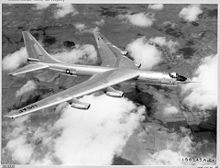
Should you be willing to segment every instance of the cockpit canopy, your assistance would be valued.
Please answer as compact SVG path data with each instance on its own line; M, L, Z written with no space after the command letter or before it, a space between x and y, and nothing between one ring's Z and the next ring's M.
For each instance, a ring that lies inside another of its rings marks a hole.
M174 72L170 72L169 75L170 77L176 79L178 81L186 81L187 79L187 78L183 76L178 74L179 73Z

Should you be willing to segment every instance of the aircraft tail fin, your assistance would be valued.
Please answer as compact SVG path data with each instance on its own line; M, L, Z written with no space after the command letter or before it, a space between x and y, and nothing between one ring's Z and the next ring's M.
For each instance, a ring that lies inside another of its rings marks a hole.
M46 52L46 51L39 43L30 33L31 32L25 31L22 32L23 36L25 45L27 52L28 55L30 59L34 60L38 60L45 63L53 63L60 62L60 61L54 58Z

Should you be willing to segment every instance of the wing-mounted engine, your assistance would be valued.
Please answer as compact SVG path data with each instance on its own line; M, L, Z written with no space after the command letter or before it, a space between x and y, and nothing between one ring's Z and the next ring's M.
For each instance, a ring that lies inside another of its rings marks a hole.
M122 91L114 89L115 88L109 87L108 87L105 92L106 95L113 97L123 97L124 93Z
M40 60L35 58L28 58L27 61L30 62L40 62Z
M70 102L71 107L79 109L88 110L89 109L90 105L89 103L82 102L76 99L72 99Z

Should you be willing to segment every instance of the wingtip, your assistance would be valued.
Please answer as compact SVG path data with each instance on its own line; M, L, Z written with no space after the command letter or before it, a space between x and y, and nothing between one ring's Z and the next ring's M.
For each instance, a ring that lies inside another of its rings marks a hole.
M13 115L5 115L4 118L13 119L17 118Z
M29 33L29 31L22 31L22 33Z
M12 72L10 73L8 73L8 75L13 77L17 75L16 74Z
M96 28L93 28L92 32L94 33L98 33L99 32L99 28L98 27L94 27Z
M22 31L22 33L23 37L28 36L30 36L32 34L28 31Z

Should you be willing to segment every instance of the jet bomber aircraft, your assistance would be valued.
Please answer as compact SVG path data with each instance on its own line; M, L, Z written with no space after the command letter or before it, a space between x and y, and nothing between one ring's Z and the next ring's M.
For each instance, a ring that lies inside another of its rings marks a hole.
M53 106L59 104L63 102L68 102L72 107L80 109L87 109L90 107L90 103L80 102L77 98L90 94L100 90L104 91L106 95L116 97L123 97L123 92L115 89L111 87L122 82L132 80L141 80L146 82L146 84L165 85L176 85L181 84L190 83L191 81L185 77L174 72L170 73L141 70L140 67L142 65L137 66L134 61L130 59L126 56L127 52L120 49L107 40L98 30L94 30L93 32L97 45L101 59L101 66L89 65L71 64L62 62L53 57L47 53L44 49L32 35L27 31L22 32L27 53L29 58L27 59L28 64L10 73L10 75L15 76L39 70L49 69L70 75L74 76L79 75L87 75L91 76L89 79L79 84L73 86L65 90L43 99L34 103L21 108L13 110L6 115L5 117L14 119L15 118L30 114L35 112L39 112L39 110Z

